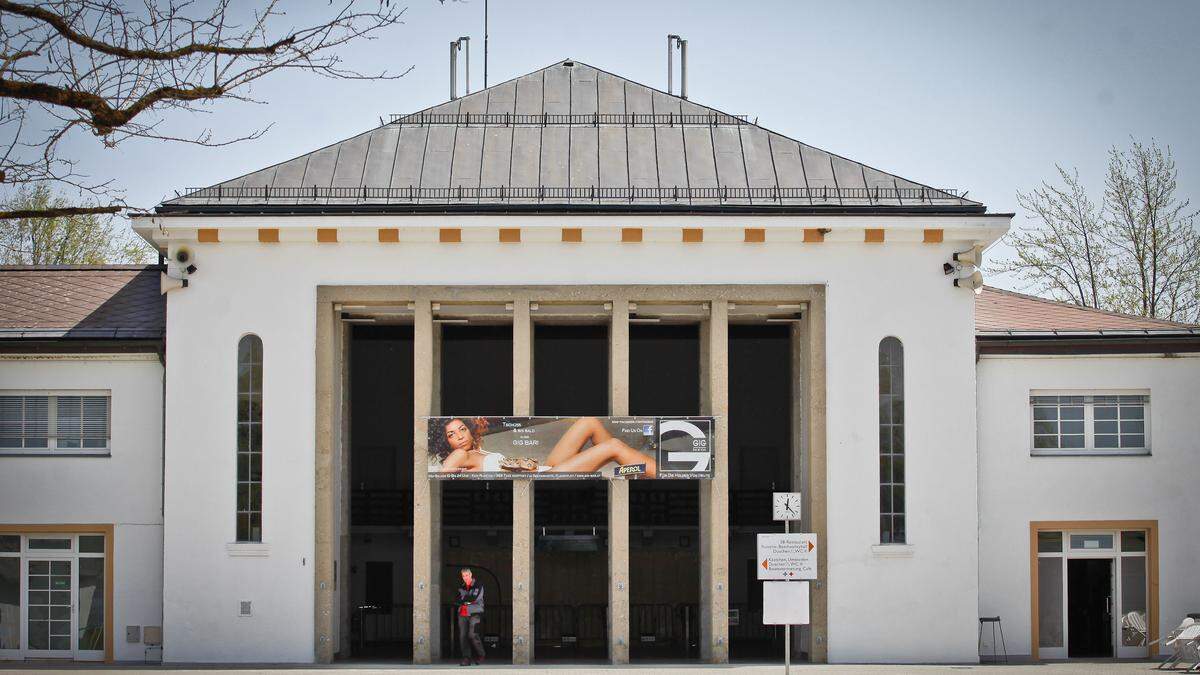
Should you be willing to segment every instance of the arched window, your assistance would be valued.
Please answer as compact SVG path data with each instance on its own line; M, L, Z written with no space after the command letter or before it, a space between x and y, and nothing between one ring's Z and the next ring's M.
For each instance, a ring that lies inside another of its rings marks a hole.
M899 339L887 336L879 344L879 427L880 449L880 542L884 544L906 544L905 509L905 431L903 346Z
M240 339L238 346L237 402L237 491L236 514L236 542L262 542L262 380L263 351L261 338L250 333Z

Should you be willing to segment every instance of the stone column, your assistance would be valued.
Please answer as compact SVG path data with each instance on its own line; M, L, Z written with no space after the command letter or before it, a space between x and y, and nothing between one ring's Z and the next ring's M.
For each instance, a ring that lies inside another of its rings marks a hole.
M627 480L608 480L608 554L609 558L608 613L609 660L614 664L628 664L630 651L629 532L629 499L630 487ZM610 384L610 414L614 416L629 416L629 300L613 300L610 330L609 380Z
M340 382L337 403L342 412L339 419L340 437L338 448L338 477L334 484L335 503L337 507L338 537L338 557L334 560L335 580L335 590L338 600L338 636L335 653L348 656L351 652L351 623L353 612L350 569L351 551L351 437L350 433L353 412L350 406L350 374L352 366L351 353L352 332L350 324L343 324L341 329L340 370Z
M791 382L792 426L791 448L792 466L790 482L779 486L779 490L802 492L802 517L799 525L793 524L792 531L811 532L811 519L812 501L807 481L809 453L807 435L809 424L806 412L808 379L807 368L808 339L803 321L791 324L790 347L792 370ZM792 660L798 662L802 651L812 655L812 624L792 627ZM811 590L815 584L810 583L810 600Z
M701 343L702 407L704 414L716 417L715 436L713 447L713 477L700 485L701 568L700 645L702 659L712 663L728 662L728 423L728 300L713 300L709 318L703 327Z
M440 486L427 477L428 454L427 427L421 418L433 414L436 404L434 397L436 372L435 367L435 334L430 300L425 299L414 302L414 367L413 390L414 394L413 485L414 492L413 557L413 662L419 664L432 664L440 655L440 599L438 595L441 575L440 562Z
M513 484L513 526L512 553L513 557L512 618L513 648L512 659L514 664L530 664L533 658L534 614L534 481L530 479L514 479ZM524 297L513 300L513 413L517 416L531 415L533 399L532 362L533 337L529 297Z
M334 446L338 431L334 425L337 376L335 369L340 362L340 327L331 303L318 301L316 329L316 427L314 491L315 497L314 530L315 534L314 567L315 600L314 609L314 660L318 663L332 662L334 650L334 564L337 554L335 535L335 507L333 499L335 474Z
M803 366L807 384L805 388L805 418L807 425L805 436L807 457L805 483L809 530L817 535L818 545L817 580L810 584L810 628L812 635L810 658L813 663L823 663L828 661L828 557L826 454L826 287L815 287L803 325L806 338L804 346Z
M443 483L432 479L429 483L430 497L430 512L431 532L433 533L431 554L432 584L432 612L430 638L432 659L436 663L443 657L441 634L446 628L442 611L448 604L448 598L443 589L443 580L447 574L443 562L442 529ZM442 371L441 367L442 337L441 325L434 323L432 331L431 392L430 415L438 415L442 414L441 399ZM422 429L427 429L427 425L417 422ZM457 579L457 570L453 570L452 576Z

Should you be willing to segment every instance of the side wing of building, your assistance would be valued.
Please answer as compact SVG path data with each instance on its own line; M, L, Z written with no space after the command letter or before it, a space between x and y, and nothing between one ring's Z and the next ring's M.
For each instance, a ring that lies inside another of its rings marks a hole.
M0 516L0 659L63 658L128 661L157 660L162 625L163 301L158 291L158 268L126 267L44 268L0 267Z
M1195 412L1200 388L1200 328L1086 310L988 288L979 304L978 406L979 410L980 616L1001 616L1008 653L1042 658L1149 657L1150 643L1166 634L1200 605L1200 587L1193 582L1200 526L1192 515L1200 508L1200 498L1194 488L1200 421ZM984 628L984 643L991 641L990 624Z

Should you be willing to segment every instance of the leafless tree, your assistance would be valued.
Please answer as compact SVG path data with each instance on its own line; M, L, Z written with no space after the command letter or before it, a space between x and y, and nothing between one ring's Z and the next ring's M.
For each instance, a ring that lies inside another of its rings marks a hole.
M1197 212L1190 209L1190 200L1177 198L1177 169L1170 148L1161 149L1153 140L1148 147L1135 141L1127 151L1111 149L1105 191L1108 238L1114 252L1112 305L1114 309L1146 316L1200 322L1200 237L1194 225Z
M1187 323L1200 323L1200 237L1188 199L1177 197L1177 169L1169 147L1161 148L1153 141L1148 145L1133 141L1127 150L1111 148L1102 203L1098 206L1088 195L1076 172L1057 167L1062 185L1045 184L1030 193L1018 193L1018 201L1037 225L1014 229L1006 239L1015 250L1014 255L991 266L993 271L1013 273L1033 291L1078 305Z
M1060 166L1055 166L1064 185L1058 186L1047 183L1029 193L1017 192L1018 202L1040 226L1017 228L1008 238L1015 251L1015 258L999 263L999 271L1015 273L1026 284L1034 286L1037 292L1082 306L1099 308L1103 297L1109 256L1104 239L1102 211L1089 199L1076 171L1069 172Z
M67 204L39 216L87 213L117 213L125 207L121 187L110 177L92 178L81 174L76 161L60 152L65 137L78 130L89 132L110 148L134 137L219 146L258 137L267 129L229 138L216 137L209 129L192 136L174 135L162 125L170 112L205 112L217 100L251 101L250 84L277 71L298 70L336 79L393 79L407 72L361 72L343 64L338 49L356 40L372 39L386 28L400 23L405 10L392 7L389 0L338 0L319 21L304 27L284 27L288 20L280 0L198 2L194 0L146 0L127 4L121 0L45 0L25 3L0 0L0 183L7 192L37 183L79 191L82 204ZM0 218L27 216L1 211Z

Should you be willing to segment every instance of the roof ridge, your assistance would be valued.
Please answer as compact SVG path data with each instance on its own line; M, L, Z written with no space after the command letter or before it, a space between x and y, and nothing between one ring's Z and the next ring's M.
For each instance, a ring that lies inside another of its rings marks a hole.
M1084 306L1070 302L1052 299L993 286L984 286L985 290L1006 294L1055 306L1118 318L1159 323L1176 328L1193 328L1198 325L1151 317L1119 312Z

